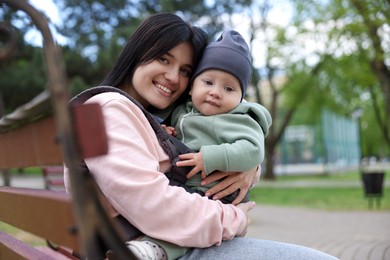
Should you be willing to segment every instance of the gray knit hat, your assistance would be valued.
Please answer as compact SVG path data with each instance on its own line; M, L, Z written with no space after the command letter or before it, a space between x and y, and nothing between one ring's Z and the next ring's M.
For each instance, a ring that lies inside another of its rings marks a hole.
M251 78L252 72L251 59L248 45L243 38L237 31L232 30L228 30L223 32L221 36L216 41L209 44L205 49L201 60L197 68L192 77L191 82L200 74L206 70L211 69L216 69L225 71L235 76L240 82L243 97L245 96L246 90Z

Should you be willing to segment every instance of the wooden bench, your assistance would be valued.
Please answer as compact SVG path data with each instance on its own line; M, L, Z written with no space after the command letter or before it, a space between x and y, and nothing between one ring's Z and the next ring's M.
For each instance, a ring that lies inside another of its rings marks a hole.
M68 251L61 251L67 253L67 257L71 258L71 251L80 252L80 248L77 233L77 227L72 210L71 200L69 195L63 192L59 192L44 190L37 190L25 188L18 188L2 187L0 190L0 220L16 227L46 239L52 242L66 247L73 250ZM58 257L60 253L51 250L43 246L36 248L29 245L18 240L12 236L0 231L0 259L18 259L22 258L29 259L48 259Z
M126 248L123 237L119 229L105 211L99 197L99 190L93 178L79 163L85 158L106 154L108 149L103 117L99 105L93 104L69 107L68 103L69 97L61 54L52 37L46 19L25 0L0 0L14 9L26 12L42 34L44 41L44 53L48 79L47 90L13 112L0 118L0 169L20 168L34 166L43 167L65 163L69 169L72 193L42 189L0 187L0 221L49 241L48 245L33 246L17 238L16 235L0 231L0 259L76 259L80 258L99 259L115 256L115 259L135 259L134 255ZM0 50L0 62L6 55Z

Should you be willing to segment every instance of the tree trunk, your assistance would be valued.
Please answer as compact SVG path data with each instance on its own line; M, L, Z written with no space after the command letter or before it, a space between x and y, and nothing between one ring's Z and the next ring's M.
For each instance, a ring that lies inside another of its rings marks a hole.
M351 2L363 19L363 21L367 29L368 35L372 43L372 48L374 52L374 56L371 62L371 68L377 78L384 96L385 112L385 120L382 120L380 127L388 146L390 141L390 130L389 132L390 124L390 72L385 62L385 51L382 47L381 40L379 34L380 25L377 24L370 16L368 12L366 12L367 7L365 2L355 0L351 0Z
M275 145L267 144L271 142L266 142L265 149L265 156L266 166L265 173L262 173L263 178L267 180L275 180L274 167L274 157Z

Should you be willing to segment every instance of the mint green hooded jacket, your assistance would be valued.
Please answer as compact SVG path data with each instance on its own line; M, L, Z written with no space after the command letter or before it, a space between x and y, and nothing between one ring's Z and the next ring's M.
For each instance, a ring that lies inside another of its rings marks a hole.
M209 116L204 116L194 107L192 102L190 101L174 109L172 116L172 124L175 128L179 139L195 152L201 151L205 165L205 170L207 175L216 170L227 172L241 172L255 168L264 160L264 139L267 135L272 122L271 116L266 108L257 103L247 102L242 102L235 108L228 113ZM197 174L186 183L190 186L200 186L200 174ZM202 186L201 190L203 191L216 184L214 183L207 186Z

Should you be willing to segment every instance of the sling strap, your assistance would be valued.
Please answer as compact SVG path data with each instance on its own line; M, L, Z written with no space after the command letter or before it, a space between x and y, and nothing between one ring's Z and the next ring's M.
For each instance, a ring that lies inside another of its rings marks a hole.
M191 150L176 138L167 134L155 116L149 112L136 100L125 92L117 88L106 86L98 86L85 90L74 97L68 102L72 106L80 105L82 104L92 97L99 94L109 92L115 92L124 96L134 103L144 114L154 131L163 150L168 154L171 165L171 170L165 173L170 182L170 185L179 186L185 188L189 193L191 190L185 183L187 179L186 174L190 171L191 167L177 167L176 163L179 159L178 155L192 152ZM121 228L123 231L127 241L142 235L142 232L125 219L121 214L113 219ZM89 170L84 161L80 164L88 175Z
M125 92L117 88L109 86L99 86L97 87L90 88L80 93L74 97L69 101L70 105L78 105L82 104L92 97L99 94L107 92L115 92L120 94L124 96L134 103L144 114L154 131L162 148L168 155L170 160L171 166L171 171L164 173L170 181L172 185L181 186L187 189L185 185L186 179L187 181L186 175L192 167L177 167L176 162L180 160L178 156L181 154L194 152L179 140L171 135L167 134L159 122L156 117L149 112L136 100Z

